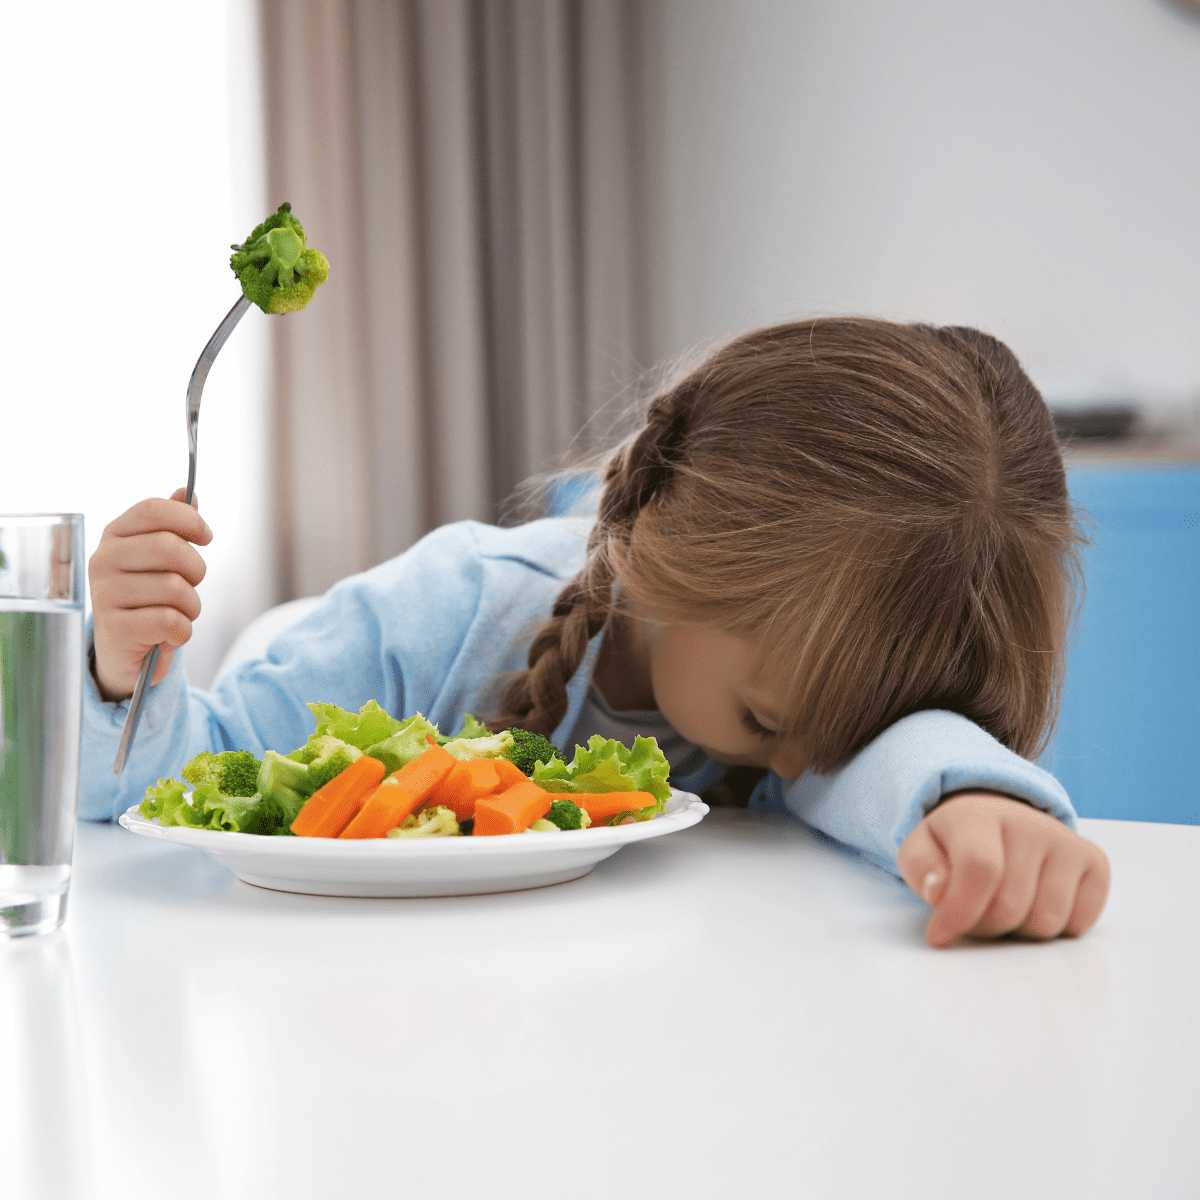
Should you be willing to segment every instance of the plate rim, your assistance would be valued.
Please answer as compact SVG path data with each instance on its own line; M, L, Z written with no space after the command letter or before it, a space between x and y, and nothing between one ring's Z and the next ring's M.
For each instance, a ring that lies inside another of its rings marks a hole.
M138 816L139 803L132 805L118 817L118 824L137 836L189 846L220 855L263 854L276 858L340 857L349 862L388 856L392 861L403 861L394 847L401 846L405 857L443 857L460 858L509 854L522 856L590 847L620 846L688 828L698 823L712 810L698 795L672 788L672 799L683 799L683 804L673 812L634 824L566 831L572 838L565 846L558 836L528 838L517 835L478 838L364 839L345 840L334 838L295 838L200 829L183 826L162 826L157 819Z

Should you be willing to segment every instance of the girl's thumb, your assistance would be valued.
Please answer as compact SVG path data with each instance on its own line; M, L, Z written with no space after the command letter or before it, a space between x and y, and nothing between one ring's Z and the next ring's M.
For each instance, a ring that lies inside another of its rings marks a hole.
M931 907L936 907L944 895L949 878L949 864L941 848L924 822L904 842L897 857L897 865L905 882Z

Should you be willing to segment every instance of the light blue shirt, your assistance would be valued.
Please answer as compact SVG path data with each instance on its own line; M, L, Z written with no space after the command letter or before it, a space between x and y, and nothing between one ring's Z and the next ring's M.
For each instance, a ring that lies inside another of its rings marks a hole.
M509 530L467 521L437 529L400 556L334 586L315 610L273 640L265 656L244 662L224 674L210 693L188 687L178 652L165 679L148 691L136 739L121 777L111 770L128 705L104 702L89 674L85 693L79 813L88 820L114 819L141 798L159 777L177 776L183 764L202 750L293 751L316 727L306 701L325 701L355 711L372 698L397 717L421 712L446 732L460 728L465 713L494 713L509 676L525 666L531 640L548 615L561 588L582 566L590 521L587 517L550 517ZM896 722L836 772L824 776L808 773L792 783L770 773L751 797L751 808L787 810L895 874L898 848L925 815L949 792L977 788L1001 792L1028 802L1075 828L1075 814L1061 785L1044 770L1012 753L968 719L945 711L925 711ZM568 711L550 739L561 748L580 717L600 644L600 634L589 645L583 661L568 685ZM718 782L725 768L710 761L674 783L685 790L700 791Z

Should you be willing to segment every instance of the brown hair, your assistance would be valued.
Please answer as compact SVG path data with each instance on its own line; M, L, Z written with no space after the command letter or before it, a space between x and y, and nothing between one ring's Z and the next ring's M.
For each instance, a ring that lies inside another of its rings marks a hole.
M549 734L567 712L566 686L593 638L617 610L615 551L620 555L620 594L670 620L708 625L771 648L772 662L786 664L785 733L797 737L812 768L830 771L906 714L933 708L953 710L973 720L1017 753L1033 758L1044 747L1057 713L1080 545L1050 414L1038 391L1002 342L975 330L839 317L781 325L736 338L650 398L644 426L610 456L584 568L563 590L530 649L528 666L508 686L496 726L515 725Z

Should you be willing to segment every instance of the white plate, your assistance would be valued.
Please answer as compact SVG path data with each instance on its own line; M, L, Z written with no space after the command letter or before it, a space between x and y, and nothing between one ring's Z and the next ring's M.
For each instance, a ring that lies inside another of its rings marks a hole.
M407 897L465 895L533 888L579 878L626 844L668 834L698 823L710 809L697 796L673 789L666 811L648 822L575 831L483 837L351 840L265 836L168 826L140 817L134 805L118 819L132 833L199 848L245 882L275 890L333 896L368 897Z

